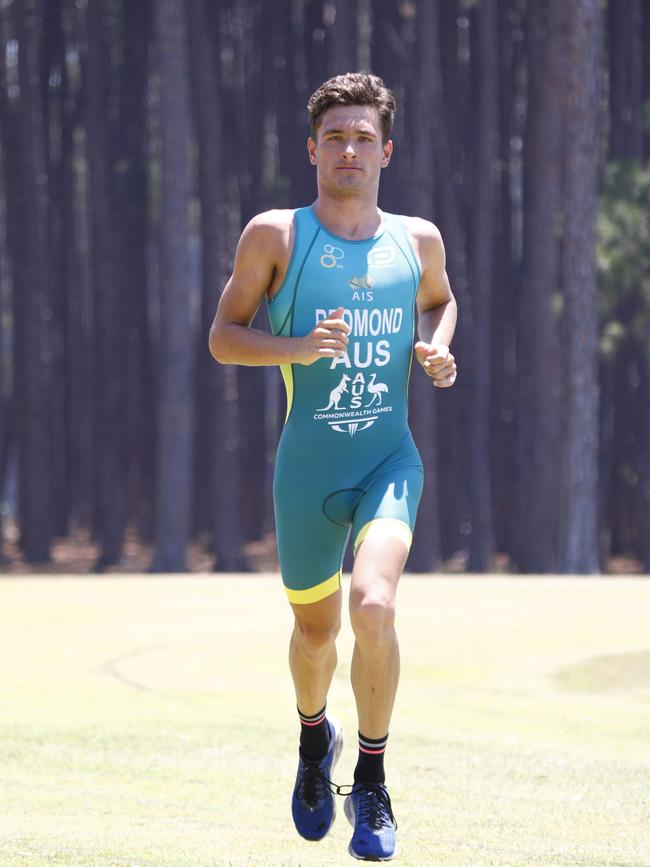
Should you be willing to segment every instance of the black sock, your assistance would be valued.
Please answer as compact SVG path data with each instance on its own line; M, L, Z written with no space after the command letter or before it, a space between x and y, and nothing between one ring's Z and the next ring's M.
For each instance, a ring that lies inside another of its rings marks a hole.
M304 758L314 761L324 758L329 747L330 737L329 727L326 720L325 707L315 715L305 715L298 709L301 726L300 739L300 750Z
M377 784L385 783L384 764L384 756L388 738L388 734L382 738L376 739L367 738L359 731L359 757L354 773L354 781Z

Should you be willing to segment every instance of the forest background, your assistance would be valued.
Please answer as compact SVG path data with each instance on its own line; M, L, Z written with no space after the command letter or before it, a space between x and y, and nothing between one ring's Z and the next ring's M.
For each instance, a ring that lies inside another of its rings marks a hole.
M152 571L244 571L274 564L271 482L275 448L284 417L284 394L277 369L221 367L208 354L207 335L242 227L261 209L307 205L315 198L315 177L306 157L307 97L326 77L366 68L383 77L398 97L394 157L381 182L380 207L432 219L443 231L450 279L459 304L459 324L453 346L460 373L454 389L436 392L419 369L411 377L411 424L425 464L426 482L409 569L586 573L613 570L650 571L650 9L642 0L107 0L0 0L0 570L50 569L82 547L90 553L84 568L126 570L138 550ZM269 329L263 306L253 326Z

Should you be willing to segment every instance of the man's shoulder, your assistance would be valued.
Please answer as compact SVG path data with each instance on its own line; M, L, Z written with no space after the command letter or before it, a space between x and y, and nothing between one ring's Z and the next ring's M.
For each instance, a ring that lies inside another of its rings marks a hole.
M440 231L434 223L421 217L404 215L398 215L408 232L415 240L427 242L439 242L442 240Z
M257 233L269 233L274 234L286 232L291 227L295 213L293 209L272 209L260 213L254 216L249 222L246 229Z
M426 271L430 268L438 269L444 267L445 253L441 234L437 226L430 221L416 216L399 215L411 240L422 270Z
M291 243L294 211L289 209L273 209L255 215L248 223L242 233L238 249L242 255L259 255L260 250L263 250L266 257L272 259L282 259Z

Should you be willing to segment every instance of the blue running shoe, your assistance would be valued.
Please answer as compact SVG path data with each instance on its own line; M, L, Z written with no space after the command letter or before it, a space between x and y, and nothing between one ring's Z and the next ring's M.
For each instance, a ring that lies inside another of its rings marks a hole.
M346 816L355 829L348 848L349 853L357 859L372 861L385 861L393 859L396 852L396 834L397 824L394 818L389 795L384 785L355 782L351 794L346 797L344 808Z
M335 803L332 791L331 775L342 750L343 736L341 725L332 718L327 718L330 734L330 743L328 751L321 761L312 761L305 759L299 752L299 765L292 800L292 814L295 826L299 834L306 839L316 841L322 839L329 832L335 817Z

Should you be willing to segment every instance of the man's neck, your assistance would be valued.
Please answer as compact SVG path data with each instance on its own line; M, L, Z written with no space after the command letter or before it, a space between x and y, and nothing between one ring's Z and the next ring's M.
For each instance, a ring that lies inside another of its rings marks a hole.
M312 207L317 218L324 226L335 234L350 240L370 238L378 232L383 220L382 215L377 206L376 196L367 200L355 196L334 198L319 190L319 195Z

